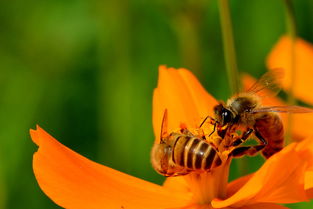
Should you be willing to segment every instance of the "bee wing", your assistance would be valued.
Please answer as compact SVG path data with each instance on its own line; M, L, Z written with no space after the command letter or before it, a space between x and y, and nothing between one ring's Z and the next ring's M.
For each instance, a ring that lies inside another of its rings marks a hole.
M253 113L266 112L270 112L287 113L313 113L313 109L305 107L297 106L271 106L267 107L264 107L255 109L251 111Z
M275 96L280 90L280 81L282 80L283 76L283 69L277 68L278 69L273 69L270 71L262 75L246 92L252 94L257 94L262 97L263 96L262 93L268 95L269 93L269 91L265 92L262 91L265 90L270 90L271 94L270 96Z
M168 112L166 108L164 111L162 122L161 128L160 141L161 144L162 140L163 139L166 137L167 137L168 133L167 134L168 124Z

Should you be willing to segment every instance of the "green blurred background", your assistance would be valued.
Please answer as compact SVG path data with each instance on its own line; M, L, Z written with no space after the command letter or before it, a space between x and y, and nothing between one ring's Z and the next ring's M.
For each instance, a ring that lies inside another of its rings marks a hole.
M38 124L67 146L92 160L143 179L161 184L164 179L151 168L149 154L154 139L152 127L151 111L152 91L156 87L158 65L163 64L173 67L184 67L190 69L200 80L210 93L218 99L226 99L229 95L229 91L223 56L220 25L216 0L177 0L173 1L163 0L146 1L142 0L103 0L75 0L20 1L12 1L0 1L0 116L0 208L16 209L23 208L58 208L39 188L32 171L32 155L38 148L30 141L29 130ZM261 0L231 0L231 8L239 69L258 77L265 71L264 61L272 46L286 30L283 0ZM297 0L295 4L299 36L313 43L313 1ZM259 156L250 160L245 172L251 172L257 169L263 161ZM234 160L231 171L231 180L241 173L241 165ZM313 207L312 203L293 204L291 208L308 208Z

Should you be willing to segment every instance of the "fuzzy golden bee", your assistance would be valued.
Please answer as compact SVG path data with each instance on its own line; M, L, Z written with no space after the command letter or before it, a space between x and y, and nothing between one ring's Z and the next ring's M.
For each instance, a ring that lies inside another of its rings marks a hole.
M221 165L222 161L216 149L204 139L196 136L189 131L185 128L178 132L167 133L167 110L165 110L162 123L161 132L160 142L154 145L151 154L151 159L153 167L156 171L162 175L167 176L176 176L188 174L192 171L198 172L209 171L218 166Z
M231 146L238 146L247 140L250 136L252 132L259 141L259 145L249 146L241 146L234 150L232 154L233 156L252 155L256 154L257 152L261 150L264 157L268 158L283 148L284 142L284 129L282 121L277 113L309 113L313 112L313 109L297 106L273 106L267 107L261 105L261 101L260 92L267 89L271 90L271 92L278 92L279 89L278 84L279 83L278 79L281 78L281 70L273 70L267 73L266 73L249 89L245 92L240 93L228 99L226 105L222 102L214 107L215 118L211 118L211 122L221 138L229 138L231 134L239 130L242 130L242 135L232 142Z

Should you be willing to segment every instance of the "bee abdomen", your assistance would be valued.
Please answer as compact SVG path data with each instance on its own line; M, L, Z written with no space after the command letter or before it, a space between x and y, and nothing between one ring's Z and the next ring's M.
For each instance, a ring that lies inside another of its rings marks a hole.
M280 118L277 114L267 114L263 119L259 120L256 121L255 128L261 135L263 138L267 140L268 144L262 151L262 154L267 158L268 158L274 154L282 149L284 144L284 131L282 122Z
M207 157L206 155L205 160L202 164L202 167L206 168L204 169L206 170L211 169L218 166L222 164L222 160L221 159L214 148L211 146L208 147L210 148L207 152Z
M221 160L216 151L212 146L203 140L196 137L181 136L176 139L173 150L173 162L177 164L190 170L209 170L221 164Z
M190 141L191 137L187 136L178 136L175 140L173 147L172 158L172 160L174 163L183 167L185 167L185 156L184 158L185 152L185 148Z

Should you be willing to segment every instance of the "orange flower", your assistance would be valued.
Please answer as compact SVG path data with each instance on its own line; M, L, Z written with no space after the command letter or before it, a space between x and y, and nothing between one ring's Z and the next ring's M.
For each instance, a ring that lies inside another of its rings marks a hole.
M312 78L313 74L312 67L313 51L313 47L310 43L299 38L296 39L294 48L295 52L295 73L294 77L291 77L292 73L291 72L291 52L292 48L291 46L292 42L289 36L283 36L274 47L268 57L267 61L267 65L269 69L281 68L285 70L284 77L285 77L282 82L282 85L285 90L289 90L293 83L293 91L296 97L304 101L313 105L313 97L312 90L313 92Z
M31 136L33 140L39 147L33 158L33 167L36 178L42 190L57 204L66 208L91 208L148 209L193 209L228 208L255 209L264 208L277 209L286 208L275 203L291 203L308 200L313 197L313 141L309 138L298 143L293 143L267 160L261 168L254 174L240 178L227 185L228 171L229 165L225 165L209 173L202 173L199 178L189 174L185 176L167 178L163 186L156 185L120 172L91 161L78 154L61 144L38 126L36 130L31 130ZM202 118L211 113L212 107L216 103L215 99L206 92L194 76L188 71L184 69L177 70L160 67L159 81L154 93L153 106L153 123L156 139L159 139L162 115L165 107L169 110L169 131L179 127L181 123L191 128L197 127Z

